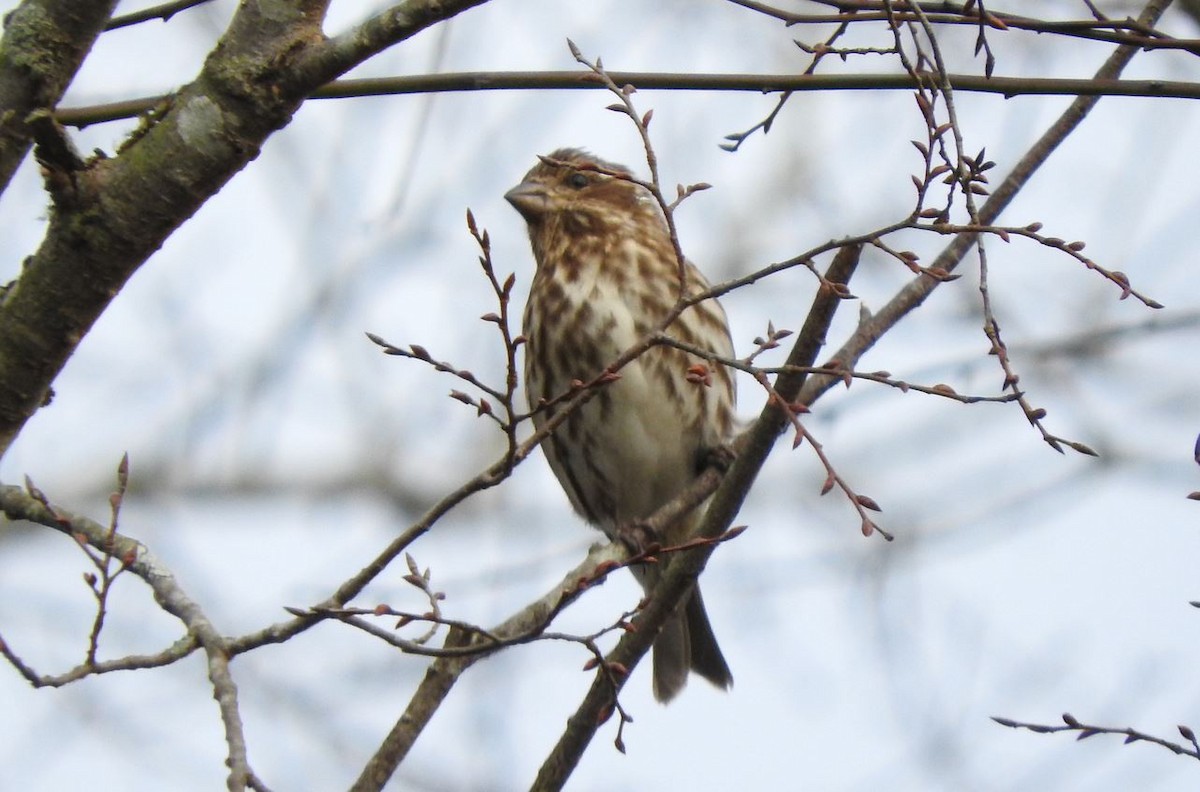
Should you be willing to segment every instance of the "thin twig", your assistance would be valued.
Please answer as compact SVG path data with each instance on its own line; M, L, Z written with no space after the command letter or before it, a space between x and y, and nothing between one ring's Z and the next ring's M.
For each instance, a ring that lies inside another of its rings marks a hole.
M230 654L227 643L197 603L187 595L169 570L142 544L91 520L50 504L42 492L32 489L28 493L14 486L0 486L0 509L11 519L26 520L53 528L121 561L125 568L141 579L152 589L155 599L163 610L179 619L206 655L208 674L224 725L229 773L228 783L231 789L243 788L251 774L247 756L245 737L240 717L237 688L229 669ZM31 669L22 664L16 666L31 684L37 684L30 675ZM3 655L11 662L17 655L5 644ZM181 651L186 645L177 644Z
M211 2L211 0L176 0L122 15L113 17L106 26L104 30L109 31L157 19L167 22L177 13Z
M1200 760L1200 744L1193 729L1185 725L1177 726L1178 732L1189 742L1190 748L1132 728L1111 727L1092 725L1082 723L1069 713L1064 713L1062 717L1065 725L1046 725L1022 722L1002 717L993 716L992 720L1003 726L1016 729L1024 729L1039 733L1073 732L1077 734L1077 741L1101 734L1124 735L1126 745L1136 742L1147 742L1161 746L1178 755Z
M993 188L990 196L979 209L979 222L985 225L992 224L1036 171L1081 122L1099 100L1099 96L1080 95L1034 144L1000 183ZM925 277L917 277L897 293L887 304L861 321L856 332L833 356L845 367L852 368L855 362L901 319L919 306L941 282ZM931 268L953 273L975 240L975 234L960 234L938 255ZM1114 81L1137 52L1137 47L1125 45L1117 48L1096 73L1097 81ZM810 404L820 394L834 386L838 380L832 377L815 377L807 382L800 398ZM1152 0L1145 8L1138 21L1146 25L1154 24L1169 3L1165 0Z
M752 93L911 90L918 86L908 74L736 74L645 72L612 72L608 73L615 82L632 85L640 90L721 91ZM373 96L508 90L596 90L605 86L583 79L577 71L543 71L539 72L470 72L354 79L330 81L310 94L311 99L337 99ZM1153 79L1135 80L985 76L970 74L950 74L946 76L956 91L991 94L1009 98L1020 96L1112 96L1190 99L1200 98L1200 85L1193 82ZM55 108L54 117L63 126L79 127L137 117L172 99L170 93L95 105Z

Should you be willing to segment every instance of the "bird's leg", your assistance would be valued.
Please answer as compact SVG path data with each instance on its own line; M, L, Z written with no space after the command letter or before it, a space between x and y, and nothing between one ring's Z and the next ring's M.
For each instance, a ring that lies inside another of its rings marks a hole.
M701 449L698 455L698 473L707 468L711 467L723 474L727 473L737 456L731 444L725 443Z

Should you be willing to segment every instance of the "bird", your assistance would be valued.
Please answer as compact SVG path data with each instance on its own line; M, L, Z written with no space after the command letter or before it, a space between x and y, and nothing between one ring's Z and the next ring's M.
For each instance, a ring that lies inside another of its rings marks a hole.
M542 158L504 197L525 219L536 266L523 319L525 345L525 386L535 428L543 426L563 405L554 399L602 373L611 362L662 323L682 293L691 296L710 288L707 280L691 262L680 263L660 206L647 189L631 180L632 171L575 148L561 148ZM675 347L657 344L619 370L618 377L600 386L593 398L569 415L542 444L547 461L576 511L612 539L621 539L621 528L646 518L685 489L732 436L735 424L735 383L731 369ZM697 584L653 640L652 691L665 704L679 694L693 671L723 690L732 686L733 676L716 640ZM670 337L721 358L732 359L733 345L724 309L714 297L688 307L665 329ZM664 532L663 543L673 545L687 540L703 516L703 504ZM647 594L662 576L657 564L639 564L632 570Z

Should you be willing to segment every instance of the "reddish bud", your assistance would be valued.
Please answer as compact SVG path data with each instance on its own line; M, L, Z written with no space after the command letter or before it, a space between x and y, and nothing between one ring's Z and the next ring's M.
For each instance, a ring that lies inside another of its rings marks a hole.
M702 363L697 363L688 367L686 375L686 380L691 383L703 385L709 388L713 383L711 371L708 366Z
M868 496L864 495L858 495L856 498L857 503L864 508L876 512L882 512L882 510L878 503Z
M611 662L606 664L607 669L616 676L623 677L627 677L629 673L628 667L623 664L615 662Z

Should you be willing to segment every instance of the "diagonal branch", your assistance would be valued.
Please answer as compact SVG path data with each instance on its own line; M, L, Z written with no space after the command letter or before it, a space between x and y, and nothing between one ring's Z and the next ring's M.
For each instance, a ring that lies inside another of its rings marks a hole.
M484 0L407 0L339 39L338 57L327 57L332 45L320 28L329 0L298 0L288 3L241 2L224 34L194 81L160 104L114 157L75 164L51 161L44 172L53 204L46 236L0 304L0 455L7 449L33 413L48 401L51 384L93 324L140 266L225 183L257 156L266 138L286 125L310 93L384 46L403 40ZM78 2L59 2L77 12Z
M404 711L351 788L352 792L373 792L383 789L461 675L476 662L490 655L484 644L488 639L499 643L545 629L555 614L582 592L581 582L593 580L602 568L624 561L627 551L622 545L612 543L594 546L583 561L563 577L562 581L536 601L528 605L500 624L486 631L490 639L476 638L480 648L467 654L450 653L437 659L429 666L423 679ZM448 650L470 646L471 640L467 631L452 628L443 646Z
M14 10L5 14L0 63L0 192L6 189L14 173L29 151L32 135L27 118L34 110L55 108L116 6L117 0L26 0Z

